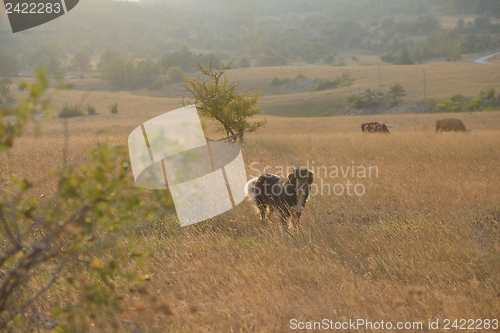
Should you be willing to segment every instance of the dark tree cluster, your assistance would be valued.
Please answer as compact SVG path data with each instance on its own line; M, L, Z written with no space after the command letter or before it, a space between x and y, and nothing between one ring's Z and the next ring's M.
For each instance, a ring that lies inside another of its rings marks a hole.
M148 86L156 80L154 87L161 85L156 76L174 66L186 71L195 70L198 62L204 66L222 67L233 60L232 66L281 66L293 61L332 63L331 58L341 48L369 49L383 55L382 60L402 64L418 63L434 57L457 59L464 53L485 51L499 45L500 24L494 24L492 18L500 16L499 0L377 0L309 0L277 1L221 0L208 4L203 0L145 0L138 2L89 0L79 3L79 16L62 17L55 23L44 24L44 29L57 30L58 34L25 34L14 37L8 34L1 37L4 48L0 48L0 74L16 74L21 70L31 70L36 62L47 68L49 75L66 70L92 70L91 57L102 53L110 44L126 55L111 68L107 68L106 77L120 87ZM453 30L443 31L435 14L478 14L472 22L459 21ZM399 14L412 16L404 20L391 18ZM204 50L197 55L192 50ZM146 59L152 59L155 65L150 64Z

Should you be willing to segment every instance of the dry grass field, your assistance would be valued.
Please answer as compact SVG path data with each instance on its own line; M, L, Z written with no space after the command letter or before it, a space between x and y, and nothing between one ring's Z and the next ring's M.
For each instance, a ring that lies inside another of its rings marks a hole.
M299 229L292 237L284 233L277 217L262 225L250 204L245 201L231 211L205 222L181 229L174 217L160 220L127 236L115 245L152 254L144 267L125 267L151 277L140 293L126 294L124 311L113 315L119 318L119 332L289 332L291 319L303 322L330 320L336 322L363 319L373 322L421 322L424 328L405 331L428 331L428 321L440 320L440 332L445 319L500 319L500 139L500 111L467 114L390 114L374 116L341 116L325 118L288 118L265 116L266 127L247 136L241 145L249 178L265 171L278 173L288 166L308 165L315 173L316 194L310 198ZM126 93L92 92L89 99L98 106L98 116L68 120L68 162L75 165L87 163L86 151L98 143L125 144L131 130L148 119L180 105L179 99L153 98ZM26 177L34 182L33 194L38 198L42 192L49 198L55 187L47 171L61 169L64 141L62 121L56 118L48 121L40 119L42 134L36 138L31 130L17 142L9 157L1 165L0 173ZM461 118L472 133L434 133L434 120L448 116ZM42 305L59 305L77 297L78 292L61 282L42 301ZM362 134L359 124L367 121L385 121L390 127L391 135ZM78 101L80 92L61 92L57 101ZM120 113L113 118L105 108L113 101L119 102ZM92 326L91 332L112 332L111 326ZM345 171L354 166L356 173L334 173L335 168ZM262 103L279 103L264 97ZM208 126L208 136L217 137ZM354 331L372 331L364 326ZM125 281L114 281L123 288Z
M337 322L361 319L377 322L419 322L423 328L405 331L429 331L428 322L439 320L442 332L445 319L500 319L500 111L444 114L412 114L405 108L423 99L423 68L426 72L427 98L442 99L458 93L470 98L491 87L500 90L499 59L491 59L492 65L472 64L473 55L458 62L435 62L411 66L380 66L382 91L398 81L407 91L403 106L380 115L347 116L343 96L379 87L379 57L358 54L359 61L347 59L348 67L296 64L281 67L237 69L228 71L228 78L253 91L262 88L263 95L258 103L267 114L257 117L267 121L266 126L255 133L248 133L241 145L249 179L264 172L282 173L288 167L306 165L316 173L314 186L298 231L291 236L284 233L277 217L262 226L251 204L245 201L231 211L203 223L181 229L174 216L159 220L126 236L114 245L152 255L142 268L130 265L124 269L149 276L140 293L127 293L127 281L115 281L117 288L124 291L125 305L122 312L108 315L119 319L118 329L106 324L95 326L90 318L80 319L88 322L93 332L291 332L290 321L309 322L327 319ZM0 165L0 178L11 175L27 178L35 185L31 192L42 205L56 192L57 183L48 173L64 167L63 150L67 147L67 165L84 165L90 160L87 151L100 143L126 146L128 133L148 119L182 106L182 84L170 85L158 91L115 91L111 85L98 79L69 79L76 89L58 92L54 100L57 107L66 103L90 103L96 106L98 115L68 119L66 141L63 122L55 112L51 121L37 115L42 133L36 137L32 126L16 143L13 149ZM312 92L307 87L293 92L270 86L273 77L294 79L299 73L310 79L332 79L347 71L355 80L351 87ZM79 292L61 281L41 300L40 309L60 306L78 298ZM463 120L470 133L434 133L435 119L454 116ZM383 120L389 127L391 135L361 134L360 123ZM206 136L216 139L222 135L212 132L213 124L206 122ZM111 116L108 105L118 102L120 113ZM356 331L373 331L360 326Z

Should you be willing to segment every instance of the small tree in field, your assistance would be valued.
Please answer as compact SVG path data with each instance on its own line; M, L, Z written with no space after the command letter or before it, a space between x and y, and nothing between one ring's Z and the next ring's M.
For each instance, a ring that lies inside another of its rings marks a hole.
M400 100L401 102L402 97L406 96L406 93L404 88L398 83L391 85L389 89L386 94L386 98L387 97L391 99L391 101L388 106L395 106L397 105Z
M202 73L209 78L207 80L196 78L190 79L186 78L186 88L191 94L195 104L201 116L214 120L218 122L218 130L225 132L229 139L234 139L238 138L241 142L245 132L252 132L256 130L264 124L264 122L255 122L251 123L247 120L262 111L256 105L261 93L260 90L247 97L247 89L243 89L241 93L236 92L237 82L229 86L227 80L224 74L230 68L214 69L210 67L204 68L200 66Z
M173 66L169 68L166 73L167 79L169 83L182 82L184 78L184 70L181 68L177 66Z

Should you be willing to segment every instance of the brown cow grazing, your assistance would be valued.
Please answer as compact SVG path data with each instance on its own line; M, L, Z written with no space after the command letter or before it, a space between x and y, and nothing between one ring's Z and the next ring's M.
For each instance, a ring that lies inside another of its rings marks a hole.
M470 132L470 130L467 130L465 126L461 120L459 119L449 118L445 118L447 119L442 119L436 120L436 127L435 132L441 131L453 131L458 132L456 131Z
M381 122L372 122L370 123L363 123L361 124L361 128L363 132L373 132L390 133L385 123Z

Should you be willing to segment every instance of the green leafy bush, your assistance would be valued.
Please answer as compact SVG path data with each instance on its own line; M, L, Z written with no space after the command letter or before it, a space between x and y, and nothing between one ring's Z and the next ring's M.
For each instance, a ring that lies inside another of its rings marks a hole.
M336 79L339 81L339 87L349 87L353 84L354 78L353 80L348 72L344 73L342 73L341 77Z
M118 107L118 103L114 102L116 103L111 104L109 107L111 114L117 114L119 111Z
M448 100L445 99L436 105L436 111L441 112L453 112L466 111L462 102L455 102L451 100L452 99Z
M429 98L427 98L421 106L421 109L425 112L431 112L435 111L435 108L438 103L435 99Z
M342 87L347 87L351 86L354 80L350 77L350 74L346 72L347 73L343 73L340 77L336 77L334 80L324 79L315 79L314 84L311 89L313 91L319 91L333 88Z
M312 88L313 91L319 91L328 89L333 88L335 88L339 86L340 82L338 79L333 80L323 79L316 79L314 84Z
M402 97L406 96L406 92L402 85L398 83L396 83L391 85L388 91L386 92L385 96L391 100L388 104L389 108L390 107L396 106L401 100L402 102Z
M59 117L61 118L65 118L78 117L85 116L85 112L84 111L80 106L76 105L69 105L67 102L61 109L59 113Z
M333 64L335 61L335 56L333 55L329 55L324 58L324 63L327 64Z
M97 114L96 108L95 105L87 104L85 108L85 111L86 109L88 115L93 115Z
M166 73L167 79L169 83L182 82L184 79L184 71L182 68L175 66L173 66L168 69Z
M25 179L11 177L7 180L0 177L0 182L11 182L9 187L0 187L0 269L2 280L0 291L0 332L37 332L50 330L60 332L87 332L94 330L89 326L117 328L120 323L117 314L122 310L123 294L132 293L148 280L134 269L125 268L131 264L136 267L143 265L147 255L135 251L124 236L128 232L147 225L161 216L157 213L166 207L173 208L171 197L158 193L151 193L153 201L143 202L144 192L129 181L130 173L127 148L102 145L90 151L90 163L81 167L67 167L58 172L51 172L56 179L57 189L51 196L41 200L49 200L46 205L31 196L33 185ZM0 110L0 146L0 165L10 156L6 153L12 146L13 139L21 135L28 121L35 121L34 115L41 111L49 114L51 100L44 95L49 86L44 71L37 71L38 82L29 84L24 81L19 85L28 90L27 97L18 106ZM39 302L40 297L48 293L52 295ZM113 241L119 238L123 240L118 245Z
M337 61L333 63L333 66L341 66L339 67L347 66L347 64L345 58L345 57L340 56L342 57L339 57Z
M271 82L271 86L278 86L290 81L290 79L285 77L281 79L277 77L274 77Z
M362 109L376 106L380 103L376 92L369 89L367 89L360 95L354 95L354 94L344 97L344 101L353 109Z
M484 90L480 91L479 95L472 98L467 98L460 94L456 94L447 99L442 100L436 105L435 110L438 112L455 112L476 111L495 110L500 108L500 94L495 98L495 88L493 87L485 91Z

